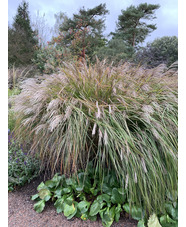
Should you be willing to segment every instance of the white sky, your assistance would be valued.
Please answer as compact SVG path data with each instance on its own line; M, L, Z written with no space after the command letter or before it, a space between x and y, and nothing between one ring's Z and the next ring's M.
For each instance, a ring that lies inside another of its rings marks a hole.
M176 0L125 0L88 0L90 1L84 0L52 0L54 1L48 0L27 0L29 3L29 9L31 20L36 16L38 9L41 15L45 12L45 17L48 23L52 27L55 22L54 14L60 12L58 11L66 12L70 18L74 13L78 13L79 9L84 6L85 9L94 7L102 3L106 3L106 7L110 13L106 17L105 26L106 24L106 29L104 33L107 36L111 31L115 31L116 26L116 22L120 14L122 9L124 10L131 5L139 5L140 3L159 4L160 8L156 12L157 19L152 21L157 25L157 29L148 37L147 37L146 41L152 41L157 38L164 36L169 36L178 35L178 1ZM8 0L8 20L11 25L13 18L16 14L18 6L23 0Z

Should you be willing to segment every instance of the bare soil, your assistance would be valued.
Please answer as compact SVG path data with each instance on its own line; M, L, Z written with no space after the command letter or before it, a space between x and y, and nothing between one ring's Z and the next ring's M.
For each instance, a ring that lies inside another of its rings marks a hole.
M84 221L78 218L74 218L69 220L62 214L64 213L57 214L56 210L52 202L47 202L43 212L39 214L34 211L33 207L35 202L31 200L31 196L37 193L37 186L41 183L42 179L41 178L37 178L30 183L18 189L13 192L9 192L8 201L8 207L9 205L8 214L8 226L11 227L102 227L102 223L100 217L97 221L93 222L89 220ZM128 217L124 214L122 214L118 223L114 222L111 227L136 227L138 222Z

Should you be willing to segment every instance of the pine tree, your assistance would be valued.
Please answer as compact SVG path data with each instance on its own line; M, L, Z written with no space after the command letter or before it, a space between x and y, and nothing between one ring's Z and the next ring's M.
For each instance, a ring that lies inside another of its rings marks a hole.
M57 40L57 44L60 45L64 45L69 48L70 48L73 54L83 58L85 58L85 54L91 58L93 54L94 51L105 44L105 40L102 33L105 27L104 22L104 17L108 12L108 11L105 4L101 4L93 8L85 10L85 8L80 9L78 14L74 14L72 19L66 17L64 21L59 27L60 32L60 36L56 38L53 40Z
M145 20L149 21L155 19L156 17L154 16L155 10L156 10L161 6L157 5L150 4L144 3L143 3L136 7L132 5L125 10L122 10L122 13L118 18L117 28L115 33L111 33L114 35L114 38L118 38L122 39L129 45L135 47L139 44L143 42L147 36L157 28L155 24L148 24L144 22Z
M34 31L32 29L30 24L30 20L28 8L28 3L24 1L18 6L16 17L15 15L14 20L12 27L9 27L8 34L9 35L8 40L9 65L13 64L18 65L16 66L21 65L30 64L33 57L34 51L33 47L37 44L37 40L36 40Z

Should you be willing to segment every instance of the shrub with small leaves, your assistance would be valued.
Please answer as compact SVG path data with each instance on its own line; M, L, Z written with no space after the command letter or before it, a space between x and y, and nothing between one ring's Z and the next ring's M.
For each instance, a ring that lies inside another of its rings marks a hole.
M55 72L56 72L59 70L59 66L63 64L62 63L63 61L71 58L70 52L65 48L65 49L61 47L56 47L52 45L49 45L44 48L36 50L34 59L32 60L35 65L36 63L37 68L43 73L49 74Z
M14 188L18 186L22 186L26 183L29 182L38 175L39 171L39 163L38 159L30 157L25 151L23 151L22 145L19 144L14 138L14 137L13 133L10 133L8 137L8 190L10 191L14 190Z

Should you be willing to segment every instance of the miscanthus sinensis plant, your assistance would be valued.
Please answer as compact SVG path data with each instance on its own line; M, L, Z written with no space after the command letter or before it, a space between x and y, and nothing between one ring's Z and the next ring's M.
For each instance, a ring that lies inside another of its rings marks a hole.
M22 92L16 97L14 109L17 115L17 125L16 132L20 139L32 141L32 150L38 152L43 165L50 169L52 173L59 172L67 174L76 173L80 167L86 172L89 160L93 161L95 168L101 179L104 179L104 169L114 170L118 178L127 192L128 200L132 203L144 206L149 212L157 208L163 211L167 193L177 189L177 76L166 75L165 69L162 65L153 69L144 69L126 64L116 67L106 66L105 62L97 62L94 66L88 66L85 62L78 64L65 63L59 74L47 75L39 79L28 79L22 85Z

